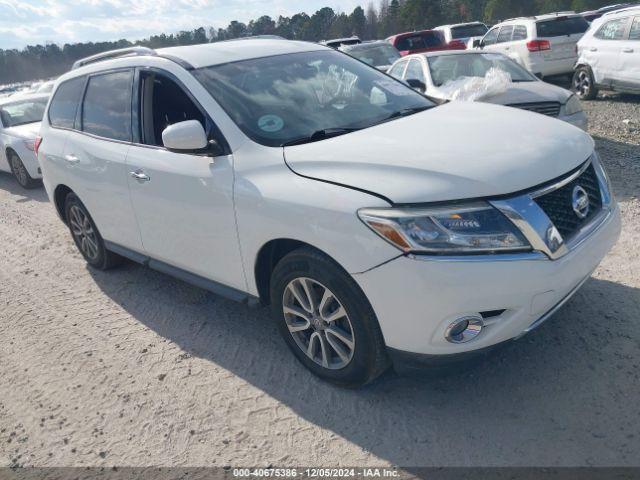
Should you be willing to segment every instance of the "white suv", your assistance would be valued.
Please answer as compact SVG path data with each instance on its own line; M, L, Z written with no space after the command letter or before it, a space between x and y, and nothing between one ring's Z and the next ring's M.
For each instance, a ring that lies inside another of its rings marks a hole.
M515 18L501 23L493 27L478 44L479 47L491 51L499 51L511 57L540 78L557 75L572 74L577 57L576 48L577 43L590 26L583 17L572 12L567 12L530 17Z
M640 6L609 13L594 21L590 29L578 44L578 59L573 80L573 88L577 95L584 99L595 99L599 88L631 93L640 93Z
M88 264L104 270L126 257L236 300L270 305L284 339L298 359L315 374L342 385L359 385L374 379L391 364L408 365L480 351L530 331L556 311L588 277L619 236L620 217L591 138L577 128L535 113L487 104L456 102L438 106L402 83L349 56L317 44L279 40L244 40L158 50L132 49L87 59L58 80L42 125L39 152L47 192Z

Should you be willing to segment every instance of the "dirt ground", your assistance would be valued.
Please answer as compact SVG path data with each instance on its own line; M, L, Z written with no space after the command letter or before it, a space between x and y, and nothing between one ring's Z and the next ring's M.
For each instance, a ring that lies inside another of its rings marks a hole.
M391 374L365 389L354 391L335 388L312 377L287 350L264 309L252 310L132 263L107 273L88 270L42 189L26 192L8 175L0 173L0 466L222 466L295 466L380 465L427 466L640 466L640 131L633 132L633 123L640 124L640 104L613 96L586 104L596 139L622 209L624 226L621 240L582 289L551 321L472 370L437 378L399 378Z

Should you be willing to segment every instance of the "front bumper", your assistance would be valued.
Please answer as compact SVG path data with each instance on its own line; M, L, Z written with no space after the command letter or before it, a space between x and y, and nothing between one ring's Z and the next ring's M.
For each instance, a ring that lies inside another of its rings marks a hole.
M448 356L485 349L522 335L535 326L538 321L562 302L567 300L590 275L617 240L621 227L619 208L614 205L599 226L568 253L554 260L539 252L515 254L456 257L404 256L370 271L354 276L374 308L387 346L397 353ZM477 338L465 344L452 344L445 339L445 330L452 321L461 317L486 313L485 328Z

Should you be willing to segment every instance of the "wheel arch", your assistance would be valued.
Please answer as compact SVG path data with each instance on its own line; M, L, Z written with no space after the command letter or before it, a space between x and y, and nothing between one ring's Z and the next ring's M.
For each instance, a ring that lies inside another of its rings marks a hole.
M65 211L65 204L66 198L69 193L73 193L73 190L67 186L63 184L59 184L55 189L53 194L55 206L58 213L63 222L67 223Z
M268 305L270 302L270 281L273 270L279 261L291 252L300 248L307 247L312 249L327 257L340 266L336 260L325 252L315 246L303 241L289 238L279 238L271 240L266 243L259 249L254 266L254 278L260 300L263 305Z

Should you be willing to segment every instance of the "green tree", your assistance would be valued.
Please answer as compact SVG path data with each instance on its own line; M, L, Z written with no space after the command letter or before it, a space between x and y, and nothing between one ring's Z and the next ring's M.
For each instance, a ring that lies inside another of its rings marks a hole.
M352 33L357 36L363 38L365 35L365 28L367 19L364 11L362 7L358 6L352 12L349 17L349 21Z

